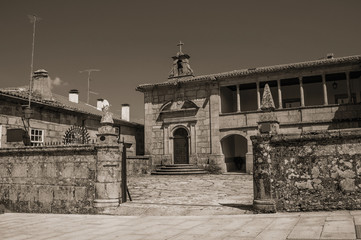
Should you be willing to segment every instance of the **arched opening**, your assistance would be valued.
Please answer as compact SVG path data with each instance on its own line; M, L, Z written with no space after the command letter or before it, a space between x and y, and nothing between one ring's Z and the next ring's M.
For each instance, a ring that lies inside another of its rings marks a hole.
M186 129L182 128L179 128L174 131L173 135L174 141L173 145L174 149L173 153L174 155L174 164L189 164L189 150L188 152L189 147L188 138L188 133Z
M247 143L247 139L244 137L240 135L231 135L226 137L221 140L222 151L224 156L225 156L225 162L227 170L227 172L246 172L246 154L248 150Z

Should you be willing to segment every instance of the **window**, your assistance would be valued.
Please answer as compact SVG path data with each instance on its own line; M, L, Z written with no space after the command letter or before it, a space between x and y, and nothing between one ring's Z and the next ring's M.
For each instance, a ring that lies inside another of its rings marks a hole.
M31 145L34 146L41 145L44 141L44 130L38 129L31 129L30 140L31 138Z
M348 99L348 95L346 94L336 94L335 97L335 103L338 104L345 104L349 103ZM356 96L357 95L353 94L351 96L351 103L356 103Z
M293 98L291 99L284 99L283 102L283 108L290 108L299 107L301 106L300 99L298 98Z

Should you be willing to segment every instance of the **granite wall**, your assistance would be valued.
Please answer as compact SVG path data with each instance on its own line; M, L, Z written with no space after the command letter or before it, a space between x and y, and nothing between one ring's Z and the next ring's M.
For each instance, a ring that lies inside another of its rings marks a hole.
M102 211L106 206L102 202L114 202L119 206L120 198L121 149L118 145L108 146L86 145L72 145L67 146L28 147L0 149L0 205L4 205L9 211L22 212L51 213L97 213Z
M127 175L135 175L150 174L151 170L152 170L151 163L151 157L149 156L127 156Z
M319 132L296 135L261 135L251 137L253 143L254 163L254 204L256 208L260 206L259 210L267 212L282 211L307 211L349 209L361 209L361 130L350 131L344 130L342 131L331 131Z

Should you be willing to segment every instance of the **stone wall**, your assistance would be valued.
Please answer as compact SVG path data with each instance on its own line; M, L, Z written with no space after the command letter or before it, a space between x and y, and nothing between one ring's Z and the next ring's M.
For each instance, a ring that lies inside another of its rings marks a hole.
M120 198L121 145L104 146L92 145L73 145L67 146L29 147L0 149L0 203L11 211L20 212L55 213L95 213L100 212L108 206L103 202L114 202L119 206Z
M310 133L299 135L275 135L255 136L251 137L253 143L254 163L254 202L255 208L261 211L304 211L350 209L361 209L361 129L350 130L319 132Z
M135 175L150 174L151 170L151 157L149 156L127 156L127 175Z
M145 155L152 155L152 165L172 164L173 147L172 140L174 130L180 127L187 129L189 136L193 139L189 143L189 160L191 164L205 164L209 159L209 155L212 154L211 137L211 128L210 111L214 111L218 117L218 105L215 105L216 110L212 110L210 106L210 86L202 84L191 84L185 85L179 84L161 88L160 87L144 93L145 111ZM183 105L190 101L197 106L189 111L184 111ZM171 105L168 111L162 111L167 104ZM219 150L216 147L213 151ZM214 124L219 124L216 120ZM215 86L214 89L218 91ZM217 129L215 126L213 129Z

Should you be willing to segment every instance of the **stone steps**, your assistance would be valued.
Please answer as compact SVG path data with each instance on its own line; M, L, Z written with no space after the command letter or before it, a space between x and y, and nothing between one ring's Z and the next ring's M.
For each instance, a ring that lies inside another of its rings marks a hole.
M203 174L207 174L208 172L203 169L202 169L197 166L189 164L176 164L172 165L165 165L158 168L150 174L155 175L184 175Z

